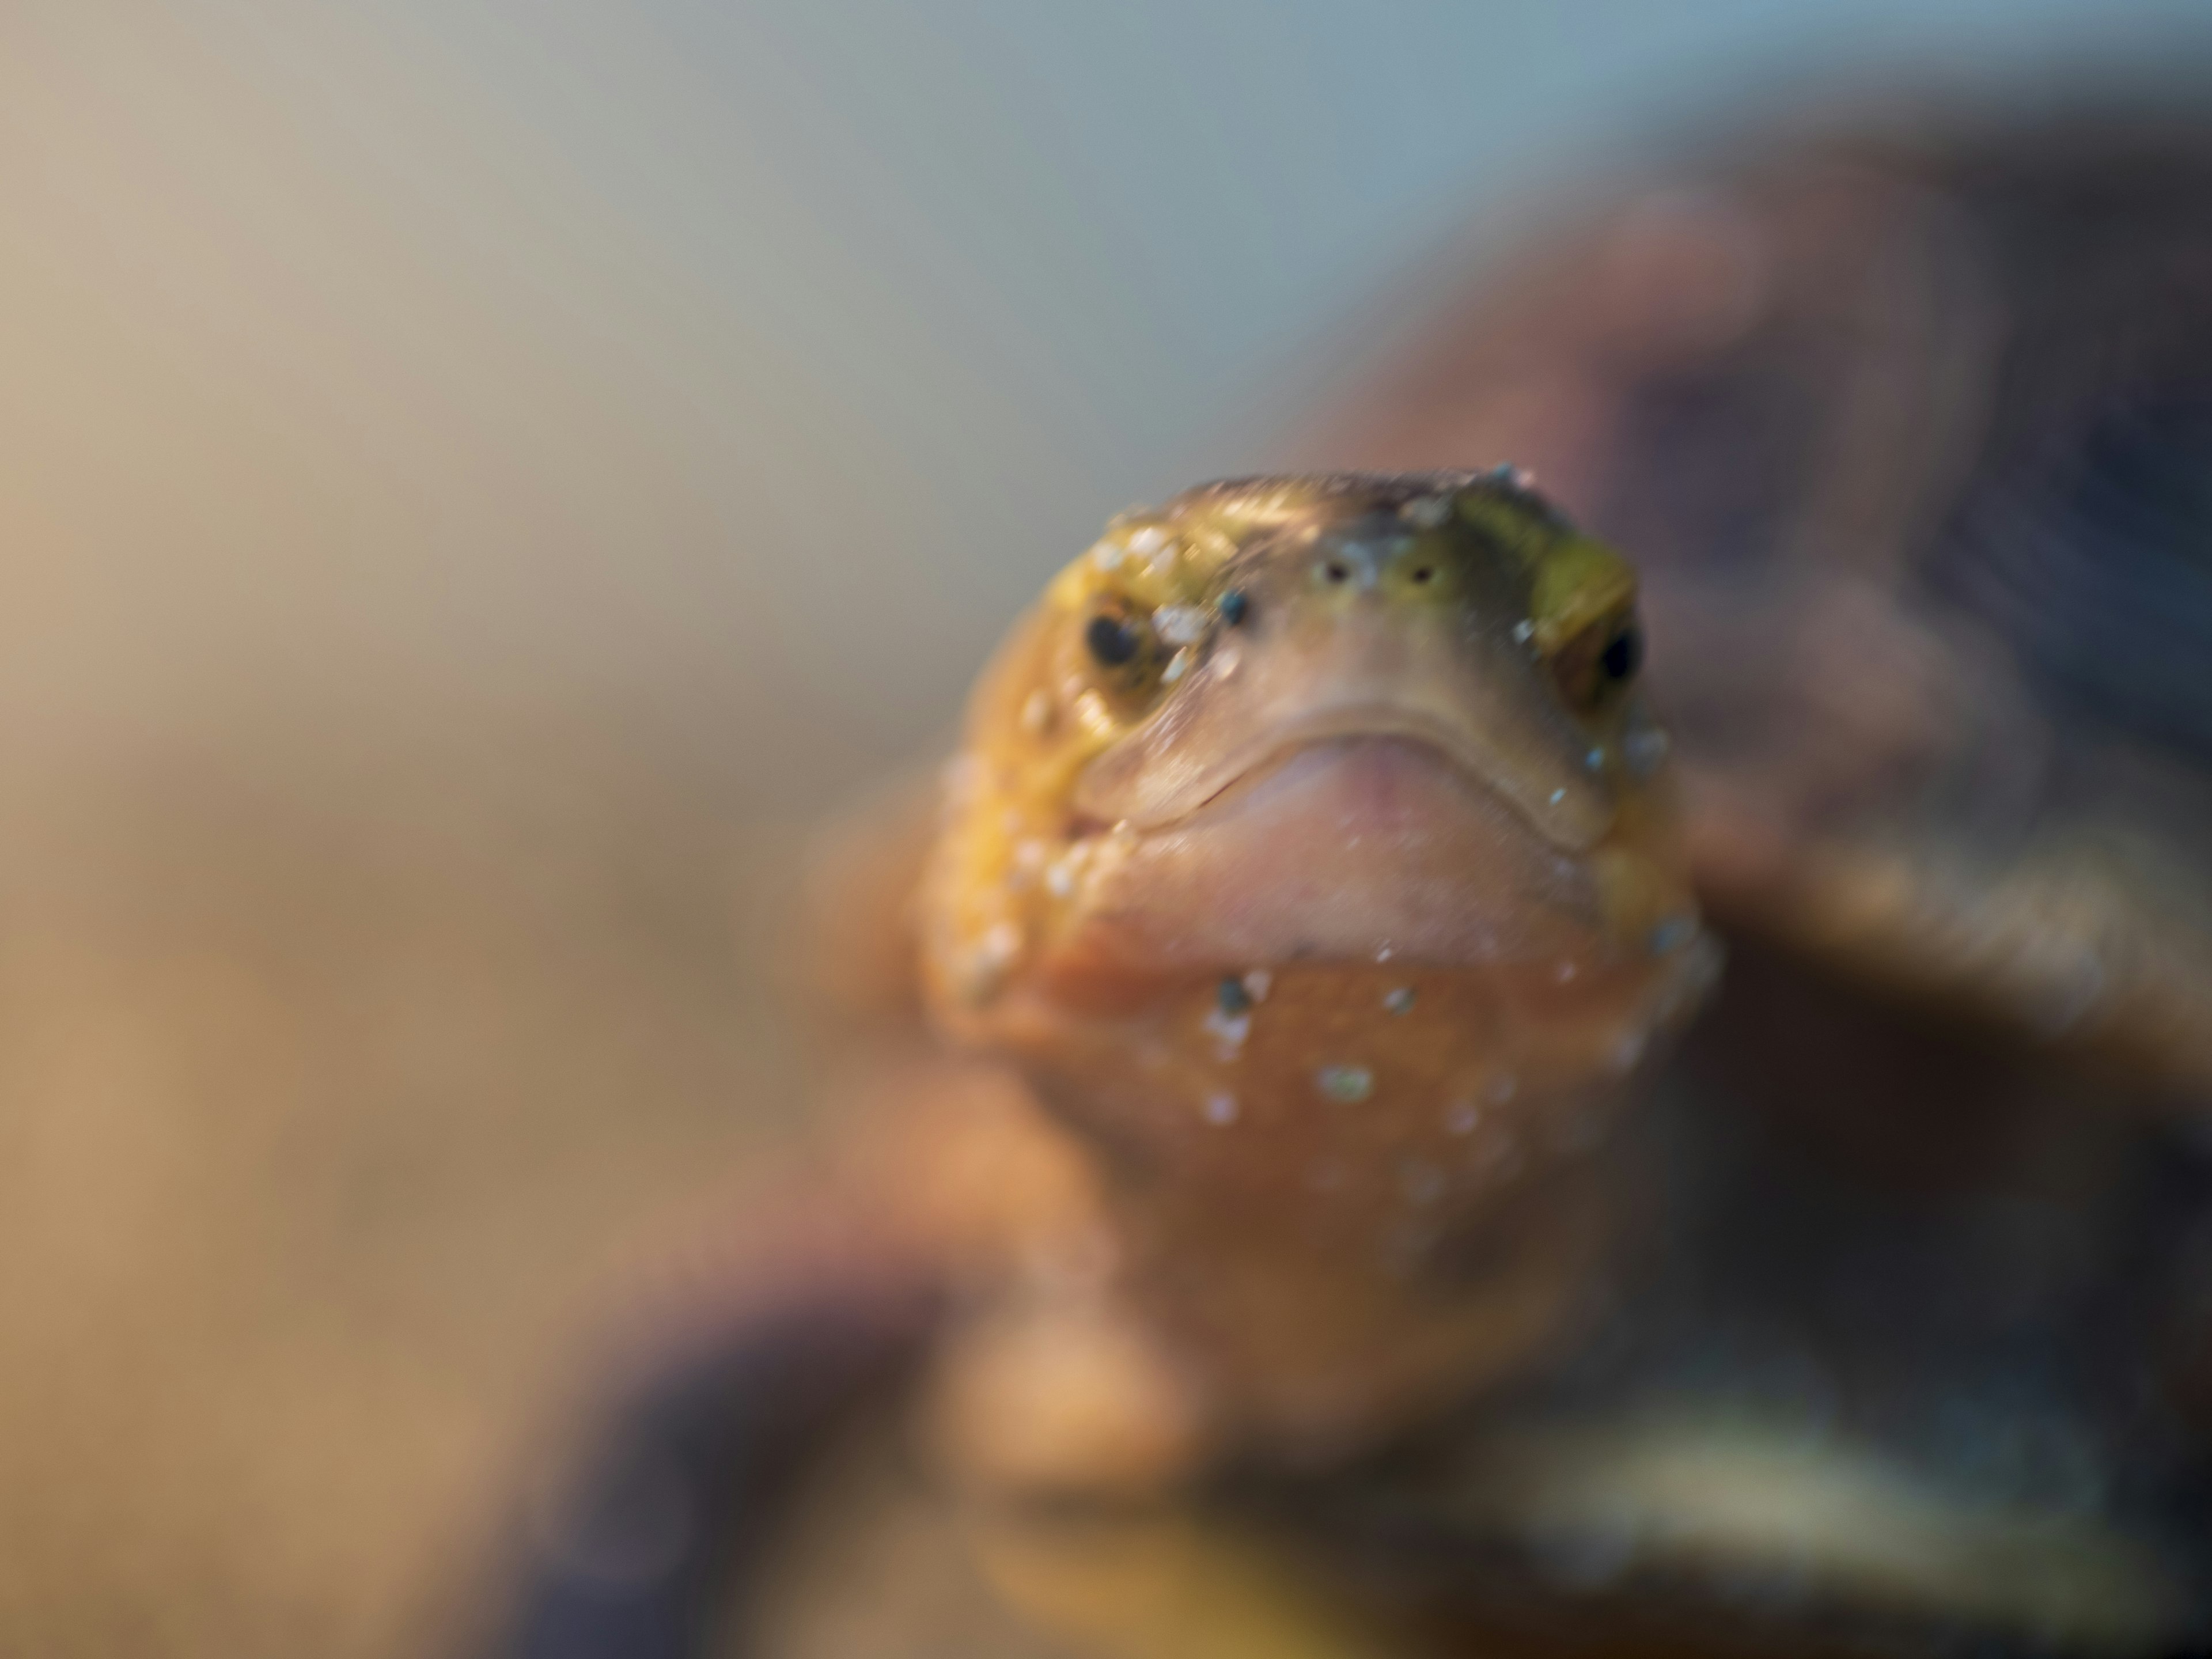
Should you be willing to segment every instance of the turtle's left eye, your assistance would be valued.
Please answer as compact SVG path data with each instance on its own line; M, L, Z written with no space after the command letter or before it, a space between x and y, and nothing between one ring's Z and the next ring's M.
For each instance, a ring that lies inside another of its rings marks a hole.
M1552 672L1565 702L1578 714L1589 714L1599 712L1635 677L1643 661L1644 647L1642 632L1632 615L1616 615L1588 626L1557 648L1551 661Z
M1599 655L1599 667L1605 678L1614 684L1625 683L1634 677L1642 662L1644 647L1641 630L1632 622L1613 635Z

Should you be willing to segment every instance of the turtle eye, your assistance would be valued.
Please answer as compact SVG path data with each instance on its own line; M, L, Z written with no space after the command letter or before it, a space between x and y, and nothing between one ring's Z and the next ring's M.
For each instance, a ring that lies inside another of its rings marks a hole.
M1080 651L1090 669L1089 678L1126 715L1148 703L1167 673L1170 654L1157 617L1142 612L1117 593L1103 596L1079 629Z
M1555 651L1551 662L1552 672L1566 703L1579 714L1589 714L1601 711L1636 676L1644 658L1643 635L1633 616L1617 616L1597 622L1569 639Z
M1607 681L1616 684L1626 683L1634 677L1642 662L1644 646L1640 629L1632 622L1613 635L1599 654L1599 669Z
M1087 615L1080 616L1072 636L1063 635L1063 665L1073 669L1099 693L1121 720L1136 719L1195 664L1197 648L1207 631L1211 614L1194 606L1171 604L1146 608L1125 592L1109 591L1093 596Z
M1124 617L1104 612L1094 617L1085 629L1085 642L1091 656L1102 665L1116 668L1126 666L1136 658L1143 643L1134 627Z

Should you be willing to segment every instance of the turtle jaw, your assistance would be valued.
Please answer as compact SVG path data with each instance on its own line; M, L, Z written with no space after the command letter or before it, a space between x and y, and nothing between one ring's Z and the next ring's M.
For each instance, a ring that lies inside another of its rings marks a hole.
M1583 946L1597 924L1597 888L1583 858L1552 848L1510 804L1434 739L1408 734L1402 724L1361 732L1297 733L1228 775L1195 806L1158 824L1120 830L1121 854L1101 861L1072 944L1097 943L1101 933L1134 959L1230 969L1322 961L1371 963L1400 955L1445 965L1542 955L1548 959Z
M1086 776L1078 798L1093 814L1147 833L1168 830L1217 817L1242 798L1327 750L1340 750L1345 760L1362 746L1401 745L1509 808L1543 839L1570 853L1586 850L1608 828L1610 813L1601 806L1568 817L1536 814L1510 790L1498 786L1498 760L1477 732L1415 701L1324 701L1195 766L1186 767L1164 787L1150 778L1133 784L1101 785L1096 775L1111 766L1114 757Z
M1089 975L1111 966L1133 978L1320 963L1412 963L1570 977L1601 965L1641 965L1651 957L1652 914L1694 916L1670 836L1641 836L1627 817L1585 846L1564 846L1545 833L1450 736L1403 710L1301 721L1209 781L1196 804L1152 824L1124 819L1103 835L1051 955Z

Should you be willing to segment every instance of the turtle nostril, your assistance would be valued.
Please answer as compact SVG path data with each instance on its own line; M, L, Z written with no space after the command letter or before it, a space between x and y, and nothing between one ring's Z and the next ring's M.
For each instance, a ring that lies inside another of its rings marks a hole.
M1414 569L1411 574L1411 579L1416 585L1425 585L1431 580L1435 574L1432 567L1424 565Z
M1332 560L1324 566L1324 576L1331 584L1341 584L1347 580L1351 574L1348 566L1340 561Z

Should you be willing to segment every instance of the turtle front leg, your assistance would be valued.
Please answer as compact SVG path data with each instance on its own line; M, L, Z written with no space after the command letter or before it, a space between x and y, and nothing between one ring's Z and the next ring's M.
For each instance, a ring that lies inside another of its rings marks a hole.
M615 1396L574 1476L556 1499L523 1518L508 1612L480 1650L489 1659L699 1659L757 1582L805 1477L844 1422L921 1356L937 1316L938 1285L927 1266L893 1237L817 1214L787 1233L781 1248L748 1254L755 1274L690 1310Z

